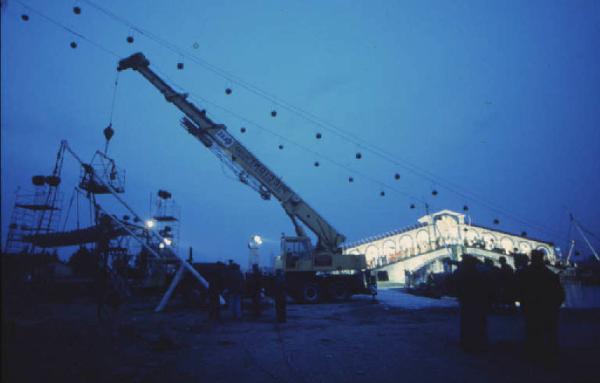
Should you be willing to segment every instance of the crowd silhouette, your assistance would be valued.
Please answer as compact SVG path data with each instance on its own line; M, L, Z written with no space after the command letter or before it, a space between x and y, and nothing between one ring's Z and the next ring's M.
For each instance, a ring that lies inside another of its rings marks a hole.
M565 293L557 274L550 270L544 262L544 253L538 250L532 250L530 263L518 263L516 272L508 263L505 257L499 257L499 268L489 258L483 262L468 254L464 255L454 274L455 288L459 302L460 320L460 347L467 352L480 352L488 349L487 318L491 310L516 311L517 303L524 320L525 337L524 344L525 356L531 360L550 363L558 357L558 332L559 310L565 298Z

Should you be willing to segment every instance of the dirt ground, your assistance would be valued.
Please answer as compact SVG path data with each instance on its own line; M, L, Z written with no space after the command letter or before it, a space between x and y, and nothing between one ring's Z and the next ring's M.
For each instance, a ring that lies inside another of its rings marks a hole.
M408 309L357 297L345 304L288 305L288 323L275 324L273 307L266 308L259 319L245 318L236 322L225 312L221 324L209 323L205 310L184 308L173 303L166 312L156 314L151 311L157 298L127 304L111 319L99 324L94 304L88 303L17 305L17 308L3 306L2 341L2 382L368 382L599 382L600 376L597 359L600 354L600 310L563 310L561 314L561 362L551 367L543 367L524 360L521 350L522 324L518 314L492 314L489 321L490 350L480 355L465 354L458 348L458 310L454 307Z

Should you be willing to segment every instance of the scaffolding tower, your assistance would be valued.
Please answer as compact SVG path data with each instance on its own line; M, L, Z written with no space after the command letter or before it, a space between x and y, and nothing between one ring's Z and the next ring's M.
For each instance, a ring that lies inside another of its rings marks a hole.
M7 234L4 250L6 254L28 253L32 254L36 252L36 246L24 240L27 236L47 234L57 231L60 219L62 196L59 189L64 158L64 153L67 147L66 142L62 141L58 151L52 174L48 176L38 175L32 177L33 192L21 194L19 190L17 192ZM37 249L44 251L42 247Z
M159 245L160 249L169 249L178 255L179 241L180 208L173 198L171 193L165 190L158 190L154 203L153 204L151 195L151 217L156 231L162 239L162 243Z

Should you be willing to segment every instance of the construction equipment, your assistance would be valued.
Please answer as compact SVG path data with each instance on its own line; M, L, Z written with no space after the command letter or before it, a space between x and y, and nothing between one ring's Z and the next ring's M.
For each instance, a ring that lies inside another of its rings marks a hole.
M167 101L179 108L185 115L181 122L185 129L232 169L241 182L255 189L265 201L273 196L279 201L292 222L296 233L294 237L283 236L281 242L282 253L276 260L274 268L284 270L291 296L297 300L312 303L327 298L335 300L343 300L353 294L362 293L373 294L373 287L364 255L343 255L340 246L345 238L243 145L228 132L225 125L216 123L206 116L206 112L187 100L187 94L177 92L149 68L150 62L142 53L137 53L120 61L117 70L121 71L131 69L137 71L161 92ZM313 246L300 222L315 234L318 240L316 246Z
M60 219L62 194L59 190L61 183L61 175L66 147L62 142L55 158L56 159L52 173L50 176L38 175L32 177L32 183L35 191L31 194L25 194L17 193L16 199L9 226L4 249L4 253L17 254L32 254L46 251L45 246L36 244L26 239L32 236L47 235L56 232Z

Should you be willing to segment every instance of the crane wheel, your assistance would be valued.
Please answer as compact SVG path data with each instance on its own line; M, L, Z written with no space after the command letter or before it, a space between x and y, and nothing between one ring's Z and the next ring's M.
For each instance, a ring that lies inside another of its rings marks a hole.
M329 288L329 295L332 300L338 302L344 301L348 299L349 297L349 293L346 284L338 282L339 283L333 283Z
M308 303L317 303L320 299L320 291L317 285L313 284L307 284L303 286L302 293L302 298L303 302Z

